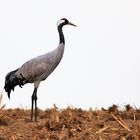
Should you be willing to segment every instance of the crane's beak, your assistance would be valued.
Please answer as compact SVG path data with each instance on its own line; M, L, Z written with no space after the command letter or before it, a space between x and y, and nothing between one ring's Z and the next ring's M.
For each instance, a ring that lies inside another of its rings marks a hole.
M68 25L71 25L77 27L76 25L70 22L68 22Z

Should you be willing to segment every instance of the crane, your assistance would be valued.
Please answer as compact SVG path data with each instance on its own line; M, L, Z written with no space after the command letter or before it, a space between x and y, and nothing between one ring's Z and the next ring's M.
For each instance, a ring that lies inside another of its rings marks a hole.
M31 122L33 119L33 114L35 118L35 121L37 121L37 91L41 81L44 81L54 70L57 66L61 60L64 52L65 44L65 40L62 28L63 28L64 25L69 25L76 26L76 25L70 22L65 18L61 18L57 23L57 27L59 35L59 42L58 47L53 50L42 55L36 57L26 62L20 67L19 68L8 73L5 78L5 84L4 88L10 100L10 94L12 89L14 92L14 88L18 85L20 87L28 83L34 83L34 88L33 93L31 97Z

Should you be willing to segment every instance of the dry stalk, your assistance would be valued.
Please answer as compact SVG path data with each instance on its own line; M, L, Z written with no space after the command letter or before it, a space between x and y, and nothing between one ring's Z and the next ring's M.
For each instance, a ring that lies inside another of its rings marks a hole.
M111 127L109 126L107 126L95 132L95 134L97 134L101 133L107 129Z
M63 125L62 130L62 132L65 128L65 125Z
M82 131L82 129L78 124L77 126L78 130L81 131Z
M136 121L136 117L134 111L133 114L134 121Z
M3 97L1 93L0 98L0 112L4 109L5 105L6 104L2 105L2 99ZM6 115L0 115L0 119L4 117Z
M118 119L119 120L126 126L128 127L125 121L119 116Z
M128 131L131 132L131 131L127 125L122 119L121 117L117 118L113 113L111 113L112 117L124 128Z
M5 105L5 104L0 107L0 111L2 111L4 109Z
M0 98L0 111L3 110L4 106L5 108L5 103L3 106L2 103L2 99L3 97L1 93Z

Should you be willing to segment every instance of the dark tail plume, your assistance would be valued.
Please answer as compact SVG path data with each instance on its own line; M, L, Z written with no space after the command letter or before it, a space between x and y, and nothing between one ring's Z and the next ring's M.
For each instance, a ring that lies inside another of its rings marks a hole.
M14 92L14 89L18 84L21 88L23 84L23 82L25 79L21 74L20 77L17 77L15 73L19 70L18 69L13 71L12 71L7 74L5 78L5 84L4 88L7 93L7 94L10 100L10 94L12 89Z

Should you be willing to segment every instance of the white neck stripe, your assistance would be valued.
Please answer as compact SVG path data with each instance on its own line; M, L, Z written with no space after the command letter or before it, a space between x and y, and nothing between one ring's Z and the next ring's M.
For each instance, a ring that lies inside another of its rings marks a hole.
M64 20L60 20L57 22L57 26L58 26L65 22Z

